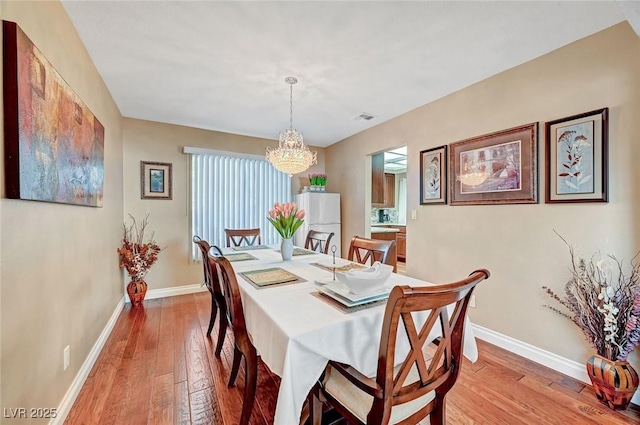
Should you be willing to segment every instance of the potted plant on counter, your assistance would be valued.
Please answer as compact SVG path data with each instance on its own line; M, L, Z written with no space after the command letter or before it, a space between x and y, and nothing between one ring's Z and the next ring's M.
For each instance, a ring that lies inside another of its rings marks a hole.
M617 410L627 408L639 384L638 374L627 361L628 356L640 342L640 265L635 262L637 255L631 262L631 270L625 275L621 261L610 255L603 257L597 252L587 259L577 256L573 248L559 235L569 248L571 259L569 279L564 288L565 293L562 297L550 288L543 286L547 293L562 306L566 308L568 313L553 306L545 306L571 320L581 329L590 345L595 349L597 354L590 357L586 365L587 371L598 399L612 409Z

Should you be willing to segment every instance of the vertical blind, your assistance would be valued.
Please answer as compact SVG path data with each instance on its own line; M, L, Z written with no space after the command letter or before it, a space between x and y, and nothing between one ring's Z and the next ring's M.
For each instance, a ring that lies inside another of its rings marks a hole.
M211 244L221 247L226 246L225 229L261 228L262 244L274 244L279 242L280 238L276 230L267 220L268 212L275 202L291 202L291 180L288 175L277 170L265 160L240 158L216 155L191 154L191 226L192 236L197 235ZM196 261L199 257L199 249L192 243L192 258Z

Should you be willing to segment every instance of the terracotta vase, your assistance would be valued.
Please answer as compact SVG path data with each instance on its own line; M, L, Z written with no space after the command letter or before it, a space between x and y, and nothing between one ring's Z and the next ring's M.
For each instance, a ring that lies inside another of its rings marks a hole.
M623 410L627 408L639 384L639 378L637 373L627 361L613 361L598 355L593 355L587 362L586 369L592 383L593 388L599 400L613 410Z
M133 278L127 286L127 292L131 302L135 306L141 304L145 297L147 290L147 285L145 281L137 278Z

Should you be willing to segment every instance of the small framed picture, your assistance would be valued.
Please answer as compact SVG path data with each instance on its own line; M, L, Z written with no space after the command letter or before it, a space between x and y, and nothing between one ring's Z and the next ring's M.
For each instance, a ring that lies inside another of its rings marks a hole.
M593 111L552 121L546 123L546 203L607 202L608 198L608 107Z
M420 151L420 205L439 204L447 204L447 145Z
M172 199L172 163L151 162L141 161L141 199Z
M472 205L537 203L537 123L529 124L477 137L450 144L449 148L451 205Z

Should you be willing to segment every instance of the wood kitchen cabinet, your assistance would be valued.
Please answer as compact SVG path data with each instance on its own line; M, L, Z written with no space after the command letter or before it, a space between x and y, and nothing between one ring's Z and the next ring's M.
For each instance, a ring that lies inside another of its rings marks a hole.
M383 205L384 203L385 176L384 169L384 153L380 153L372 156L372 176L371 197L371 201L372 205L377 206Z
M406 227L401 227L399 226L397 227L400 231L396 234L397 254L398 260L404 262L406 261Z
M382 240L396 241L396 245L393 247L389 253L389 257L388 264L394 265L394 273L397 269L396 263L398 259L398 245L397 236L400 232L376 232L375 229L372 229L371 234L371 239ZM390 226L384 226L387 227L392 227Z
M395 176L396 175L384 172L384 153L380 153L372 156L372 175L371 198L372 206L379 208L391 208L395 207Z
M396 240L396 245L397 257L398 261L406 262L406 226L394 225L381 226L381 227L398 229L398 233L378 233L373 230L372 229L371 236L374 239L391 240Z

